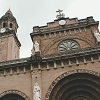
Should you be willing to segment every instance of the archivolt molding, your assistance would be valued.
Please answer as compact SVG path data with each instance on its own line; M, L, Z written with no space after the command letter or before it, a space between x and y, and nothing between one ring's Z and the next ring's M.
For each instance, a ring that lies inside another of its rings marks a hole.
M50 95L54 87L60 80L69 75L77 73L86 73L94 75L98 77L100 77L100 73L90 70L84 69L75 69L77 70L73 70L66 72L63 74L59 76L53 81L48 90L46 94L46 100L49 100Z
M90 45L90 46L94 46L95 44L91 41L87 39L84 37L79 36L75 35L71 36L60 37L58 38L53 40L48 44L47 45L43 52L44 54L48 52L47 51L51 48L50 47L59 41L62 41L66 39L78 39L84 41Z
M15 90L6 90L8 91L4 91L4 92L0 94L0 98L8 94L17 94L21 96L26 100L29 100L27 96L23 93L21 91Z

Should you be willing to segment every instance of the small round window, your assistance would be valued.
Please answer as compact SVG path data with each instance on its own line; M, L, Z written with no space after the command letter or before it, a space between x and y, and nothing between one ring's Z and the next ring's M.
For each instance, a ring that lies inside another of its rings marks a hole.
M59 52L65 52L73 50L78 50L80 47L78 43L76 41L72 40L66 40L61 43L60 44L58 47Z

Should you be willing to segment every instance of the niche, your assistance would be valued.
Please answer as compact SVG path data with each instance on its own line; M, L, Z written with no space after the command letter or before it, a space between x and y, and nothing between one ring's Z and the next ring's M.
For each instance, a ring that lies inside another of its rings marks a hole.
M5 23L3 23L3 28L7 27L7 24Z
M11 24L10 22L10 28L14 27L13 26L12 22Z

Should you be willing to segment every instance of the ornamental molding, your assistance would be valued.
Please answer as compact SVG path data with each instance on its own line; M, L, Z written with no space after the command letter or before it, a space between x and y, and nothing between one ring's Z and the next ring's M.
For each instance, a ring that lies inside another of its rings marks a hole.
M4 92L0 94L0 98L8 94L17 94L21 96L26 100L29 100L27 96L22 92L18 90L6 90L8 91L4 91Z
M50 95L53 89L58 82L65 77L71 75L71 74L80 73L86 73L97 76L98 77L100 77L100 73L90 70L84 69L74 69L76 70L72 70L64 73L59 76L53 81L48 90L45 97L46 100L49 100Z
M92 48L95 44L93 42L83 37L76 35L74 35L72 36L59 37L59 38L53 40L48 44L47 45L43 51L43 54L47 53L48 51L51 47L52 46L59 41L64 41L66 39L78 39L84 41L90 45Z
M24 63L29 62L27 61L31 58L21 58L23 59L11 60L3 62L0 62L0 68L1 66L14 65Z

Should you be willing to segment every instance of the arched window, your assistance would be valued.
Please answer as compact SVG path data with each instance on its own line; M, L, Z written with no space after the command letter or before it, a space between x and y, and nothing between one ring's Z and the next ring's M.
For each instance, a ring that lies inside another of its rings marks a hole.
M3 28L4 28L8 25L6 23L3 23Z
M13 25L11 24L13 23L10 23L10 27L11 29Z

